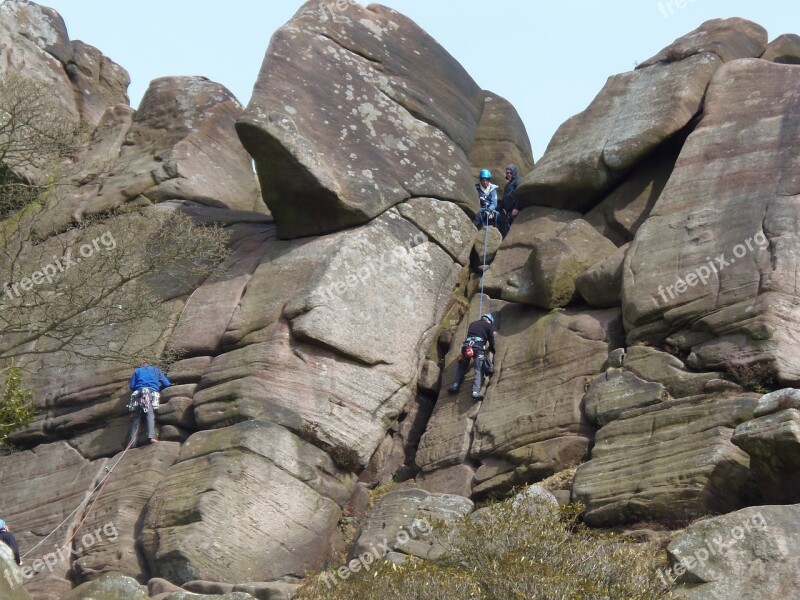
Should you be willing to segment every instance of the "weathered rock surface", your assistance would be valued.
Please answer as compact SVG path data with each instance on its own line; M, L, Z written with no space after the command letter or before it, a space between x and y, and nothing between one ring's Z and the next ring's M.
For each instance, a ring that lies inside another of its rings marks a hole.
M652 153L633 169L623 181L595 207L583 217L602 234L619 246L632 241L641 224L647 219L667 182L687 136L695 120L678 133L658 146Z
M760 56L766 46L766 31L755 23L735 18L707 22L631 72L613 76L586 110L565 122L556 132L545 153L517 191L521 206L539 205L584 211L592 208L596 201L638 163L663 142L685 127L701 107L706 88L713 74L724 62L739 58Z
M764 500L769 503L789 503L800 502L800 390L792 389L783 389L764 395L759 402L754 413L754 419L741 424L734 431L732 442L750 455L751 467Z
M704 600L708 598L723 600L779 600L796 597L800 578L800 527L800 506L757 506L694 523L668 545L667 551L673 567L661 576L668 582L680 575L679 585L674 591L675 597L687 600Z
M563 307L571 303L577 296L576 284L578 277L598 260L609 257L616 251L616 247L581 218L569 223L557 232L557 236L541 241L535 241L529 258L514 280L518 287L509 289L505 295L507 299L548 309Z
M610 369L594 378L584 397L584 409L588 419L601 427L618 418L624 412L631 409L641 408L666 401L668 395L664 386L659 383L646 381L627 371L615 368Z
M493 173L493 182L500 186L498 194L500 200L505 185L504 170L508 164L513 163L518 167L518 173L523 177L533 168L534 162L530 143L525 126L513 105L504 98L484 90L484 106L472 150L469 156L473 175L477 180L478 172L485 167Z
M622 267L629 245L625 244L605 258L594 264L578 276L575 283L577 291L586 302L592 306L602 308L621 306L622 280Z
M350 553L351 560L370 553L376 558L382 558L388 551L426 559L434 559L442 556L444 549L432 534L434 520L452 521L469 514L473 508L473 502L464 497L448 494L431 494L419 488L389 492L380 499L360 529Z
M27 76L41 80L52 87L53 95L61 105L89 126L96 126L106 108L119 104L128 104L127 89L130 79L126 71L95 48L80 41L70 41L63 18L53 9L23 0L11 0L3 3L0 9L0 43L4 49L3 56L0 62L0 72L22 71Z
M800 64L800 36L793 34L785 34L779 36L769 43L761 58L767 60L778 63L789 64Z
M644 380L656 382L662 384L673 398L678 398L703 394L709 382L720 378L721 374L716 372L697 373L689 371L681 360L675 356L648 346L636 345L627 349L624 365L626 369L631 371Z
M351 4L345 12L334 20L324 6L310 0L273 37L246 111L236 126L240 136L256 163L265 202L277 220L279 237L288 238L329 232L366 222L398 203L416 196L452 200L473 214L478 206L468 159L483 108L483 92L456 61L430 37L405 16L383 6Z
M472 491L482 493L499 488L507 488L549 475L566 465L578 462L588 449L592 428L581 412L581 402L584 392L584 379L599 372L611 347L617 347L622 337L618 310L594 311L589 313L557 312L547 315L534 308L492 301L484 304L484 311L491 310L496 318L497 355L495 359L495 371L482 402L475 403L469 395L471 372L467 373L462 393L453 397L442 391L417 453L416 461L428 480L431 473L476 460L497 465L492 469L480 467ZM454 379L455 359L469 321L478 316L478 301L474 298L469 318L464 319L455 334L458 344L454 344L446 358L443 382L448 385ZM458 476L450 480L455 489L463 489L464 479Z
M642 408L628 410L597 432L591 458L578 468L573 487L573 500L586 504L585 522L592 526L604 527L640 521L653 521L669 524L684 522L709 513L724 513L744 506L752 492L748 456L730 442L734 427L750 418L756 403L756 398L741 396L732 398L701 396L668 401Z
M514 277L525 265L536 243L553 237L570 222L581 217L581 213L536 207L531 207L520 212L507 236L503 241L485 277L485 289L487 294L504 299L511 299L518 286L518 277Z
M156 489L146 508L143 529L139 539L152 574L180 584L197 579L232 583L248 581L267 581L288 573L302 574L305 568L319 567L327 549L317 541L331 534L341 514L340 508L349 498L355 486L355 477L337 469L328 455L279 426L266 422L248 421L231 427L196 433L184 444L179 459ZM304 525L287 530L279 524L289 521ZM238 508L234 519L228 511L232 503ZM187 521L187 513L195 516Z
M652 213L639 230L626 258L623 286L623 308L629 343L641 339L658 340L681 332L704 333L706 340L692 344L687 364L696 370L709 370L756 362L771 363L780 383L800 379L800 365L795 350L798 331L794 277L796 257L793 196L800 188L797 177L797 122L793 116L800 100L800 73L794 67L757 60L738 60L725 65L716 73L706 96L703 118L695 131L689 136L673 172ZM741 144L743 134L750 142Z
M4 544L0 544L0 570L2 570L4 576L0 578L0 596L5 600L32 600L25 589L25 578L22 571L16 564L13 553L9 547Z
M146 600L149 596L135 580L120 573L116 572L105 574L97 580L85 583L72 590L63 596L61 600Z

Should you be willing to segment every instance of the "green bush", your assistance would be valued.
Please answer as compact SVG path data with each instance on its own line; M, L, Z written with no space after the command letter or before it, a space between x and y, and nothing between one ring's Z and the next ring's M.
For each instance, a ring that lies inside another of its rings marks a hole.
M35 411L32 406L33 396L31 391L22 387L22 381L23 375L21 369L14 367L9 367L4 370L4 380L2 386L2 396L0 396L0 445L5 444L6 439L10 433L29 424L35 416Z
M406 600L410 599L445 600L472 598L479 600L594 600L647 600L666 597L657 577L657 569L666 564L664 555L654 544L638 544L586 528L576 521L581 507L555 508L537 504L534 510L514 509L509 500L494 505L477 519L466 518L449 527L439 523L434 526L434 535L449 550L445 558L434 561L410 559L399 565L385 561L374 565L370 570L349 574L345 581L329 570L326 577L315 577L300 590L296 598L300 600Z

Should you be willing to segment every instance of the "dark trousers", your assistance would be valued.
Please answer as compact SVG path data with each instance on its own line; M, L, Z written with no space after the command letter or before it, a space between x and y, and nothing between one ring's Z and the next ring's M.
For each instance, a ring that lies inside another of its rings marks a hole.
M487 359L483 352L476 352L473 358L474 362L474 376L472 389L473 393L480 393L482 385L483 377L484 363ZM469 360L458 361L455 384L459 388L464 379L470 364Z

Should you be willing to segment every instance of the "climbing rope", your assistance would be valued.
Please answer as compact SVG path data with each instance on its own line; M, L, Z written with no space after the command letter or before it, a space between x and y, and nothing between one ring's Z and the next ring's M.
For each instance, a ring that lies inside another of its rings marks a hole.
M139 430L139 423L137 423L136 430L136 434L132 436L128 444L123 451L119 458L111 468L103 467L106 473L86 498L85 500L44 538L20 558L24 558L31 554L86 505L99 488L99 491L92 502L85 514L69 539L64 545L59 548L59 552L71 544L81 527L88 517L97 501L102 493L105 486L114 470L123 458L138 436ZM76 522L76 518L70 526Z
M489 218L488 213L484 213L486 214L486 222L484 227L485 231L484 247L483 256L483 263L481 275L481 287L479 303L479 310L478 315L483 315L482 303L483 305L484 285L486 268L487 252L488 240L489 222Z

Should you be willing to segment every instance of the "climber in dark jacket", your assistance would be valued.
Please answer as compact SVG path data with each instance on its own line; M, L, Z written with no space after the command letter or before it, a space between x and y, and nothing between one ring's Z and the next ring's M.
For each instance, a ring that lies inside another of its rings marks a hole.
M519 213L515 196L515 192L522 180L518 173L518 169L516 165L512 163L506 167L505 175L507 182L503 192L503 196L499 206L498 227L504 239L509 231L514 219Z
M21 562L18 544L16 538L10 531L4 520L0 519L0 542L5 543L13 552L15 560L18 565L21 565Z
M486 352L495 353L494 334L493 329L494 317L487 312L478 320L469 324L467 334L458 363L456 374L456 381L448 388L448 392L452 394L457 393L466 374L471 358L474 358L474 373L472 396L475 400L483 398L481 390L484 368L488 366L487 371L491 373L492 369ZM469 356L471 350L472 356Z

